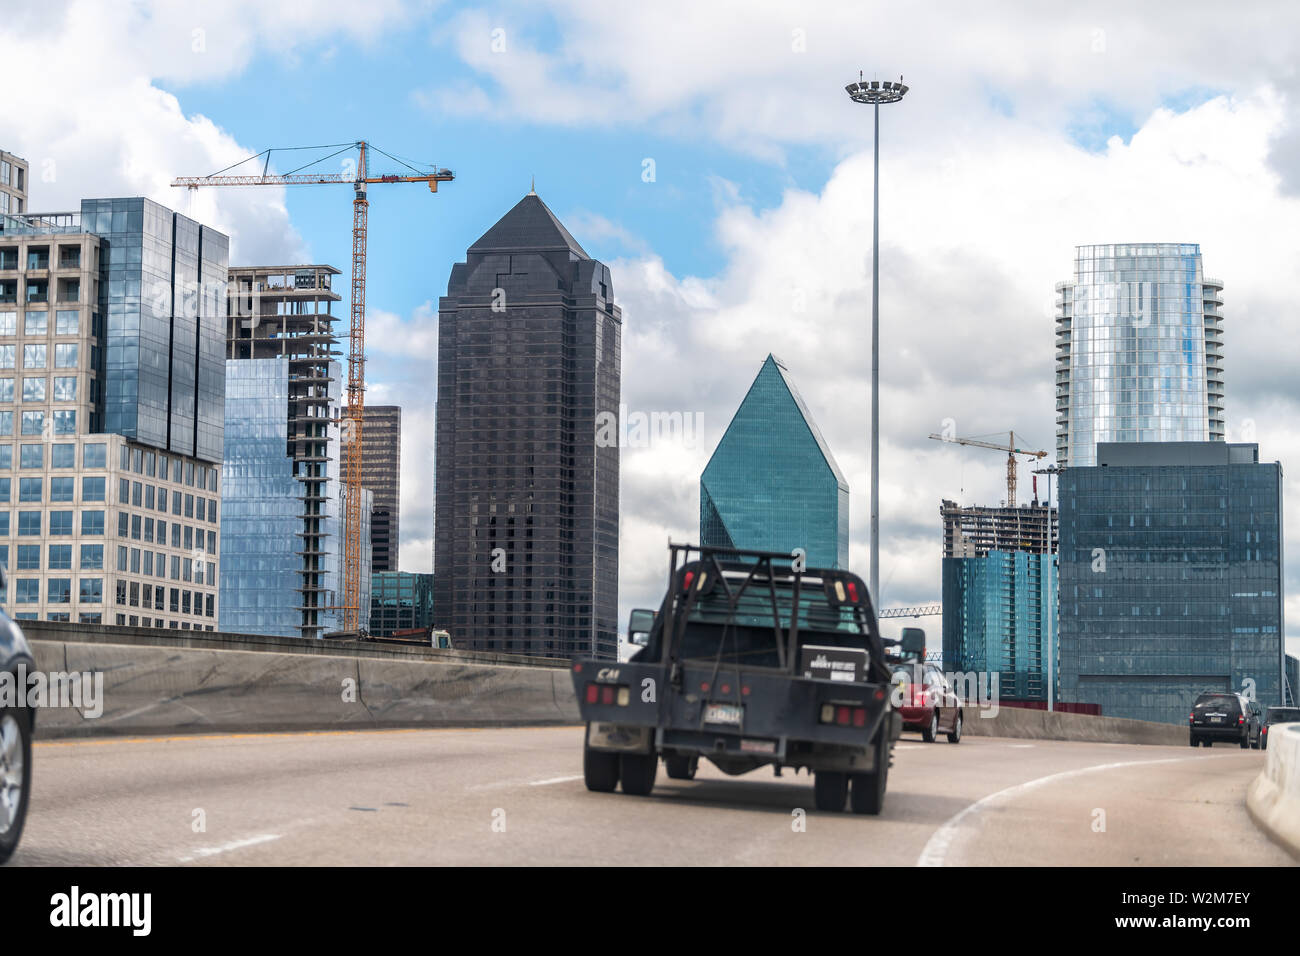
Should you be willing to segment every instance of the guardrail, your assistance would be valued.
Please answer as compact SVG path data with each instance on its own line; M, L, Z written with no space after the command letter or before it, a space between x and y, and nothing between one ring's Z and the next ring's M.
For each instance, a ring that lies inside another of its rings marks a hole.
M1096 715L1005 706L998 707L996 713L969 703L964 706L963 732L968 735L1088 742L1188 746L1187 726Z
M1300 860L1300 723L1274 724L1269 728L1265 768L1249 787L1247 793L1247 809L1255 823L1275 841L1295 857Z

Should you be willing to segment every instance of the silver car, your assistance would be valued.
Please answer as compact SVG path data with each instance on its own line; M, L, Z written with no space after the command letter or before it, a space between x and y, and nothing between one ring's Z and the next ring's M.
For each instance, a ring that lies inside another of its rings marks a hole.
M25 683L19 678L35 667L29 646L18 624L0 608L0 679L10 685L0 696L0 865L8 860L18 845L23 828L31 786L31 745L36 712L26 706ZM0 566L0 590L7 587L6 575Z

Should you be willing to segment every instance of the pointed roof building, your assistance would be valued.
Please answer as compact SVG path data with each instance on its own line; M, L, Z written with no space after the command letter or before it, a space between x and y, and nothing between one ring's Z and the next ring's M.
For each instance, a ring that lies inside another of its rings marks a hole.
M782 361L769 354L704 470L700 484L700 538L703 545L786 552L803 547L810 567L848 567L849 487L826 442Z

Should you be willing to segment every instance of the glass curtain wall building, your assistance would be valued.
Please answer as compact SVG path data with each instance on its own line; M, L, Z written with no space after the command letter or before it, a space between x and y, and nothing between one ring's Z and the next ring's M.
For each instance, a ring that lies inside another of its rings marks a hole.
M220 364L221 327L224 322L227 236L143 198L83 200L80 211L0 217L0 560L12 560L14 615L23 618L211 631L217 619L218 508L225 383Z
M1190 702L1202 691L1252 692L1264 707L1281 702L1283 665L1282 470L1279 463L1259 463L1257 444L1197 443L1100 444L1097 466L1069 468L1060 475L1060 691L1062 700L1101 704L1103 715L1176 723L1185 722Z
M1222 339L1222 281L1203 277L1200 249L1196 244L1156 243L1077 246L1074 281L1058 283L1056 330L1057 460L1063 466L1093 466L1099 442L1222 441L1225 435Z
M1011 701L1046 701L1048 637L1056 634L1056 557L1057 515L1055 509L1035 503L1017 507L962 507L946 499L940 508L945 533L942 564L943 660L949 669L998 675L999 696Z
M370 631L374 636L389 637L397 630L430 629L433 624L433 575L428 573L392 572L377 571L372 575L373 586L371 602Z
M849 549L849 487L828 446L782 362L769 354L704 470L700 482L700 536L702 545L791 553L797 547L805 550L809 567L847 568Z
M614 302L610 269L590 257L535 193L528 194L469 248L465 262L455 264L439 306L436 434L435 616L458 648L562 657L584 654L615 658L618 629L619 444L596 441L598 416L618 413L621 387L621 310Z

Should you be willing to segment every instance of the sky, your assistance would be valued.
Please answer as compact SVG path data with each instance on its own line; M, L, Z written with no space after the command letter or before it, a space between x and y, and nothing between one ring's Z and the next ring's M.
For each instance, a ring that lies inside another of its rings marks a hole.
M851 566L866 576L868 554L872 116L842 90L858 77L905 80L906 100L881 111L881 606L937 602L940 589L940 499L989 505L1005 497L1005 458L927 440L950 420L959 435L1005 434L1054 451L1054 283L1071 278L1075 245L1118 242L1199 242L1207 275L1224 279L1226 413L1230 440L1252 439L1285 468L1285 527L1300 528L1300 398L1295 303L1300 254L1300 5L1175 2L843 4L664 0L651 6L556 0L481 5L384 0L291 3L46 0L0 18L0 52L14 81L0 103L0 146L30 160L33 211L76 209L82 197L147 195L231 234L231 265L325 261L348 272L351 194L346 185L177 191L173 176L209 174L267 149L369 141L392 155L454 170L435 196L419 185L372 186L367 290L368 402L402 405L401 567L432 569L434 375L438 297L466 248L528 191L530 183L591 255L610 265L623 318L623 401L629 410L701 416L700 436L624 450L621 479L620 611L658 604L668 541L698 538L698 475L768 352L783 358L851 485ZM1300 533L1290 534L1285 564L1288 651L1300 655ZM272 171L284 172L333 150L272 153ZM402 171L381 156L377 172ZM339 156L315 168L341 171ZM938 638L939 618L921 622Z

